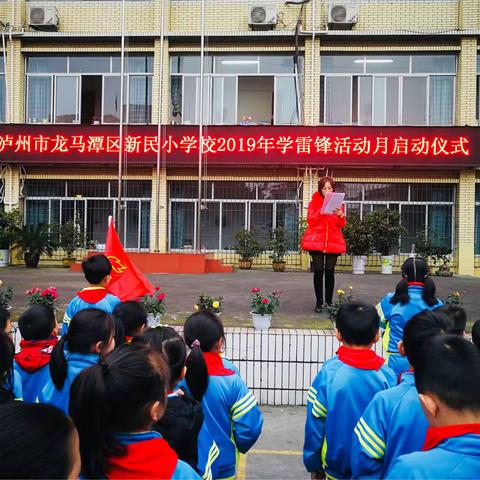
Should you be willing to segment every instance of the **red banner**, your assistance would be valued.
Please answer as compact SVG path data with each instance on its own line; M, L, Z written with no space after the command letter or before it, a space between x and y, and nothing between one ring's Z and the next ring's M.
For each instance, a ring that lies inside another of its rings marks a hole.
M480 132L478 128L466 127L358 127L250 126L210 126L205 128L201 147L198 136L198 126L172 126L162 127L162 135L158 139L157 126L147 126L129 126L125 128L123 147L127 161L139 165L155 165L158 151L167 165L197 165L200 147L209 164L237 166L248 165L343 165L374 166L381 165L404 166L480 166ZM19 125L12 124L0 126L0 163L20 163L24 164L49 163L102 163L106 164L117 163L120 149L118 127L107 125L84 126L80 125Z

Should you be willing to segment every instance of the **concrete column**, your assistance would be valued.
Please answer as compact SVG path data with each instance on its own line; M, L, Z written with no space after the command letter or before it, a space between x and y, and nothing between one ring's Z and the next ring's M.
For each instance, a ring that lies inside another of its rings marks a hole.
M477 58L477 39L474 37L465 37L461 39L461 49L458 59L458 66L456 80L456 103L455 122L457 126L463 126L468 125L473 126L477 124L476 115L476 102L473 100L476 98Z
M458 187L457 218L457 238L456 253L458 269L458 274L465 275L474 275L474 243L475 221L475 172L472 168L471 170L464 170L460 171L460 181Z

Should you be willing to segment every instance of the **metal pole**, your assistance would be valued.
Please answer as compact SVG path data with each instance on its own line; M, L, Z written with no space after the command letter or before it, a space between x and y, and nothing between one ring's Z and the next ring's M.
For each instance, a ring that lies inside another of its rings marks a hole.
M203 100L204 92L204 61L205 39L205 0L202 0L201 7L201 39L200 62L200 90L199 94L200 98L199 111L199 134L198 165L198 194L197 217L196 246L196 251L201 252L202 248L201 243L201 215L202 193L202 171L203 149L203 112L204 98Z
M124 151L123 139L124 107L124 68L125 46L125 0L122 0L121 25L121 60L120 71L121 75L120 90L120 100L119 129L119 146L120 144L118 162L118 193L117 204L116 223L117 231L120 232L120 239L122 239L122 220L121 216L122 210L122 174Z
M157 199L155 222L156 227L155 236L155 251L160 251L160 232L159 228L160 218L160 180L161 158L161 151L162 143L161 139L162 125L163 101L163 73L164 51L164 20L165 14L164 7L166 0L161 0L161 27L160 50L159 86L158 103L158 126L157 131L158 147L156 159L156 201Z
M10 114L11 110L9 90L9 84L7 72L6 50L5 33L5 25L1 24L2 32L2 40L3 58L4 64L5 80L5 95L6 99L5 106L6 106L5 119L6 123L11 123L11 116ZM13 59L10 59L11 63Z

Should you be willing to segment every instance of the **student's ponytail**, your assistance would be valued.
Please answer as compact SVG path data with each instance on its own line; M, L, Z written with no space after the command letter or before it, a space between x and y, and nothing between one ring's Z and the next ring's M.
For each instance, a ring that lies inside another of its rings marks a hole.
M403 305L407 304L410 300L408 292L408 278L403 278L397 285L394 294L390 300L390 303L395 305L399 303Z
M424 280L424 287L422 297L426 304L431 307L432 306L436 305L438 301L435 295L436 293L436 286L434 282L431 278L430 276L426 276Z
M67 375L67 363L64 352L65 344L67 340L68 331L67 334L62 336L53 349L51 355L49 365L50 376L55 387L59 390L63 388Z
M187 370L185 378L188 388L196 400L201 401L207 389L209 380L207 368L204 357L203 352L210 352L220 340L224 339L224 332L223 325L218 317L213 313L209 311L201 311L191 315L187 320L184 326L184 333L185 343L192 349L186 361Z

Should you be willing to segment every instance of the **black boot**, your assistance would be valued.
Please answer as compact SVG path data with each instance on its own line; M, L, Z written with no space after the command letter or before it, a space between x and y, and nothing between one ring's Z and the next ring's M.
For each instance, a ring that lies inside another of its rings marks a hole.
M317 271L315 272L314 273L314 287L316 299L316 303L315 312L320 314L323 310L323 271Z
M325 293L326 303L327 305L331 305L333 296L335 280L334 277L334 270L325 269Z

